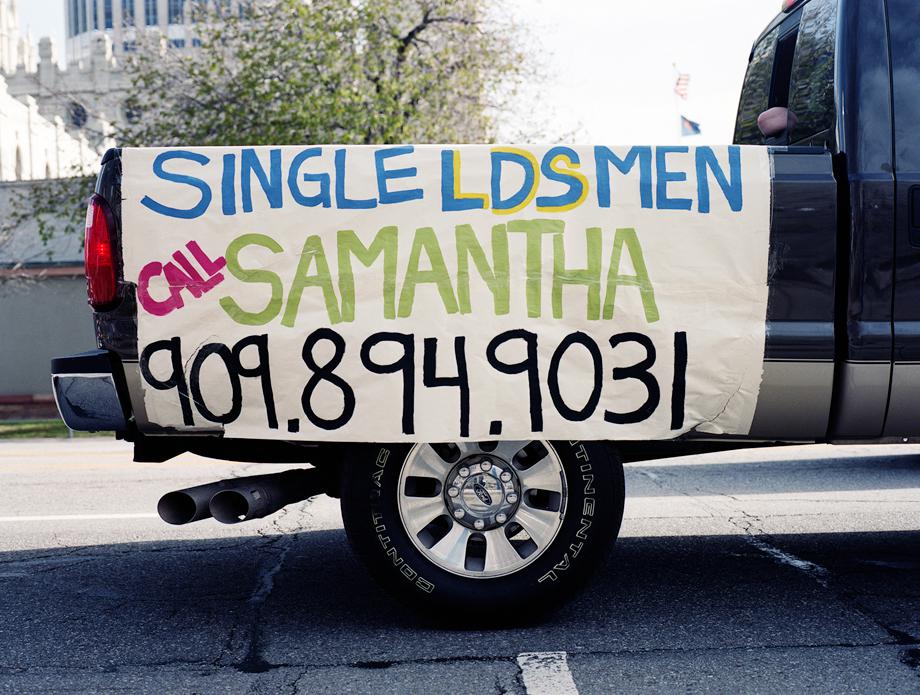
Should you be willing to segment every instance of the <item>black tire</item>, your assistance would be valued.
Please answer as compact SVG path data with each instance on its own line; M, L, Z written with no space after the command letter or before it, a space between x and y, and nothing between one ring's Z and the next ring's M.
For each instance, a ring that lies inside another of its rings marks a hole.
M602 443L574 442L551 442L562 465L568 497L561 526L553 539L533 562L510 574L487 578L462 576L444 569L422 554L412 541L401 520L397 501L400 471L414 445L356 445L346 457L343 470L342 509L345 528L352 547L380 584L411 607L438 619L464 623L483 623L506 620L512 615L519 619L546 614L571 597L613 546L621 524L625 496L622 464L611 448ZM445 609L431 614L430 609Z

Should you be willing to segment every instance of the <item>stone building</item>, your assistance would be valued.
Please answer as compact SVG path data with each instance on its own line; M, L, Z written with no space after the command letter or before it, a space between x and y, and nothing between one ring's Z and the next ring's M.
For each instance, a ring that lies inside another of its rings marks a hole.
M92 158L112 145L113 128L132 116L124 103L128 85L124 67L142 41L160 41L171 50L191 50L199 45L192 20L192 5L203 0L60 0L64 10L66 59L62 68L56 48L48 37L40 39L36 53L29 38L19 36L15 0L0 0L0 85L5 84L7 94L27 105L33 99L38 114L54 126L59 118L66 132L77 144L83 138ZM61 156L62 166L50 166L52 176L66 175L66 166L78 161L83 164L82 150L74 149L65 137L59 137L68 156ZM239 13L249 0L206 0L228 13ZM14 148L12 135L3 136L11 128L0 105L0 147ZM40 178L43 167L23 167L23 178ZM5 170L0 166L0 181L15 180L15 168L8 165Z
M52 82L45 90L37 86L55 71L54 48L50 39L41 39L37 57L28 38L20 35L17 12L17 0L0 0L0 181L21 181L73 175L90 171L98 158L98 151L106 144L104 135L110 127L102 122L77 126L66 118L66 110L54 105L63 101L61 97L51 98L51 91L57 88ZM89 129L96 125L103 137L98 137Z

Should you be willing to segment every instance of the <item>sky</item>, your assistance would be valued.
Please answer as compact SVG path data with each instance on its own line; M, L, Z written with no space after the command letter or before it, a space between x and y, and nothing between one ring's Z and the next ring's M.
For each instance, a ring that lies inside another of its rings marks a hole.
M63 63L63 56L65 36L64 0L18 0L17 7L22 31L31 31L33 42L37 44L40 37L50 36L54 41L58 54L59 61Z
M543 78L525 89L509 113L503 114L501 132L505 139L521 138L521 133L535 140L609 144L668 143L680 141L679 112L702 125L702 135L692 141L698 143L730 143L739 94L752 42L780 9L781 0L497 0L497 5L522 27L523 48ZM31 31L35 41L44 34L52 36L63 61L64 15L62 0L19 0L20 23ZM673 89L676 79L675 62L681 72L690 73L690 98L685 102L676 98Z

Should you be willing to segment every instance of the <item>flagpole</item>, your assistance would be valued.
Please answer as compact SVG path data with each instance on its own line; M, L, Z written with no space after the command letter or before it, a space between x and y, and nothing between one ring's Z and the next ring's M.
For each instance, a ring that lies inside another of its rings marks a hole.
M675 82L675 86L673 90L673 99L675 114L675 122L677 127L678 141L683 138L683 131L681 117L680 98L677 91L677 82ZM676 76L676 80L680 79L681 74L676 62L675 60L672 64Z
M686 104L681 105L681 101L688 101L689 93L690 74L681 72L676 62L672 62L676 75L676 79L674 88L675 100L675 107L677 111L678 123L680 130L680 137L682 138L699 134L701 130L699 124L689 119L685 114Z

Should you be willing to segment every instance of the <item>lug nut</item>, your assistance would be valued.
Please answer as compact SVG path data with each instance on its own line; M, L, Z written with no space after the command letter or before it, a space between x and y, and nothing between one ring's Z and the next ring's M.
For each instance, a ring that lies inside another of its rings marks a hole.
M512 478L511 472L505 471L501 473L500 477L501 481L505 482L509 482Z
M511 504L517 503L518 499L518 495L515 493L511 493L506 496L506 501Z
M504 524L507 520L507 516L503 513L498 513L495 518L497 523L502 524Z
M485 526L485 522L481 519L478 519L474 521L474 528L478 530L482 530Z
M465 478L469 476L470 472L468 468L466 467L461 467L458 472L459 476L463 478Z
M481 470L484 472L490 471L492 467L491 463L487 461L483 461L480 465Z
M453 516L457 519L462 519L465 515L464 511L461 509L455 509L453 513Z
M450 487L448 490L448 494L450 497L455 498L459 495L460 491L458 487Z

